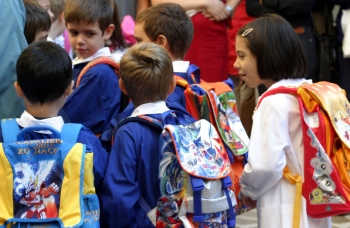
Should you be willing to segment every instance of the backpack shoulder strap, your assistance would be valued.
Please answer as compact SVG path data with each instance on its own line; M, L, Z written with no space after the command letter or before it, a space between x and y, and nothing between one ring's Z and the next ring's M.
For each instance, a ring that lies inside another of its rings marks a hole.
M176 80L176 85L184 88L187 88L188 84L188 82L186 80L175 74L174 76Z
M92 67L99 64L106 64L112 67L118 75L119 69L119 64L117 63L112 59L108 57L104 56L97 58L89 62L83 69L80 73L77 79L76 86L77 88L82 78L87 71Z
M187 71L187 75L193 79L194 83L200 83L201 79L200 81L200 68L197 66L193 64L192 64L188 67Z
M268 96L280 93L284 93L297 94L297 91L298 87L290 87L280 86L282 87L273 88L275 89L270 89L263 94L259 99L258 104L257 103L256 109L258 108L264 98L268 97Z
M1 122L1 128L2 132L3 142L7 143L12 142L16 142L17 140L17 136L20 131L20 128L16 121L16 119L3 119Z
M157 128L163 129L163 123L159 120L147 115L139 115L141 116L129 117L124 119L120 121L117 127L116 126L116 130L127 123L132 122L138 122L145 123Z
M83 127L83 125L81 124L67 123L69 124L64 124L62 128L61 135L61 139L64 140L72 142L77 142L78 136L80 132Z
M132 122L139 122L144 123L156 128L163 129L163 123L160 121L152 117L145 115L139 115L141 116L129 117L128 117L120 121L116 127L114 129L111 138L111 142L112 146L114 144L114 140L116 133L119 128L127 123Z

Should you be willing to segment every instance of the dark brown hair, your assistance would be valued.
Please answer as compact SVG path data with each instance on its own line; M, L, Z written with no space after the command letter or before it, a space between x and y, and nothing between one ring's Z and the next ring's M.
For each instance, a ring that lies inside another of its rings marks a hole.
M246 43L251 52L257 59L257 68L260 79L271 79L277 81L284 79L288 79L305 78L307 74L307 66L303 51L298 37L289 23L282 17L276 14L268 14L254 20L243 27L239 30L237 35L245 38ZM253 29L248 33L248 29Z
M25 23L24 34L28 44L34 43L36 34L40 32L41 31L49 31L51 26L51 19L49 15L46 10L41 7L36 1L32 0L23 0L26 12L26 19Z
M53 22L57 20L59 16L64 10L64 8L65 0L50 0L50 9L52 12L54 16L52 20Z
M66 23L70 23L74 22L78 23L83 22L90 24L94 23L97 21L101 30L103 33L109 25L113 23L113 13L114 15L113 2L115 0L66 0L64 9L65 15L65 19Z
M51 102L56 100L62 96L67 88L70 86L72 79L72 63L71 59L65 50L55 43L47 41L39 41L31 44L21 53L16 64L17 81L25 96L31 103L40 103Z

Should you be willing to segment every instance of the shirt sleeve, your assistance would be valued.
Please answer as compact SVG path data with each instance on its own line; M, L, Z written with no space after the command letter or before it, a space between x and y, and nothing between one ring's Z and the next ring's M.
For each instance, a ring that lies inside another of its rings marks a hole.
M96 134L101 134L113 116L119 112L121 97L121 91L119 87L118 77L112 68L104 64L100 64L93 67L85 73L79 85L68 98L63 108L71 122L80 123L89 128Z
M140 191L136 180L137 170L137 154L139 141L143 139L141 135L135 135L136 131L135 129L136 124L126 124L117 131L112 149L110 155L107 167L105 178L103 182L101 196L101 206L102 210L101 217L101 223L102 227L114 227L116 223L120 227L130 227L136 215L136 210L135 206L140 196Z
M265 98L261 103L259 107L255 112L253 119L253 124L250 142L248 162L245 167L240 180L242 193L254 200L260 198L263 194L277 183L282 178L283 170L286 165L286 151L290 150L291 144L288 132L288 121L286 113L287 105L278 105L278 100L271 98L279 95L274 95Z

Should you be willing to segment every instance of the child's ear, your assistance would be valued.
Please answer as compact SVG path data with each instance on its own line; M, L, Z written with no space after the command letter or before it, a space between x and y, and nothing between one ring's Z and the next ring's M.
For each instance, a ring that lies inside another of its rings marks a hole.
M157 38L156 43L160 46L161 46L167 50L168 44L167 38L163 35L159 35Z
M65 91L64 96L67 97L68 96L73 92L74 80L72 80L70 85L69 85Z
M110 24L106 29L103 36L104 36L104 39L107 40L110 38L115 28L116 27L112 24Z
M124 94L128 95L127 91L126 90L123 82L121 78L119 80L119 86L121 90Z
M65 22L64 15L64 11L58 16L58 20L62 23L67 24Z
M173 79L169 87L168 94L169 95L173 93L176 87L176 79L174 76Z
M14 84L15 89L18 96L19 97L24 97L24 94L17 81L15 81Z

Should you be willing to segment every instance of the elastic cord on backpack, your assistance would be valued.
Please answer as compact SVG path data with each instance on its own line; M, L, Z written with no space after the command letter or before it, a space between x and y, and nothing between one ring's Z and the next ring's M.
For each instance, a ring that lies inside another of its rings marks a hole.
M222 178L222 183L223 189L227 198L229 206L229 219L227 221L228 227L234 227L236 222L235 214L233 208L232 202L229 193L228 188L232 186L232 182L230 178L230 176L228 176L223 179Z
M201 223L205 221L204 220L202 213L202 212L201 193L204 188L204 184L202 179L189 175L190 177L191 182L193 191L194 207L194 212L193 221ZM202 224L200 224L199 227L202 227Z

